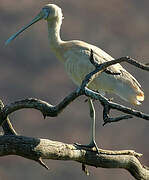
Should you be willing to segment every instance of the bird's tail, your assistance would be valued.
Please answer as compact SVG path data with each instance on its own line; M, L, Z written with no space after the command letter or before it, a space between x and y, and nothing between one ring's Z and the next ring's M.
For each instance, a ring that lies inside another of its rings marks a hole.
M144 93L141 89L140 92L138 92L136 96L133 98L134 97L130 98L130 103L134 104L135 105L141 105L140 101L144 101Z
M114 93L116 94L126 101L127 101L134 105L141 105L141 102L139 101L144 101L144 92L140 89L139 88L136 92L136 88L135 90L129 87L130 88L126 87L128 88L124 88L120 90L120 89Z
M135 78L130 74L126 71L123 72L123 77L119 78L121 79L116 79L120 82L118 83L117 84L115 88L115 94L116 94L122 98L123 99L129 102L134 105L139 105L142 103L139 101L144 101L144 93L141 88L141 86Z

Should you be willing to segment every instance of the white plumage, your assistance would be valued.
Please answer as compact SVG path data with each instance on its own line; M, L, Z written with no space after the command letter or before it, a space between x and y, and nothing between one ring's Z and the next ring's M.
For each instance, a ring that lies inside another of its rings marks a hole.
M8 44L12 40L17 37L17 35L24 31L27 28L38 21L42 19L47 20L48 26L48 32L50 45L51 49L55 54L59 60L63 62L65 67L66 71L75 84L80 85L86 74L90 73L94 69L93 65L90 63L89 59L91 48L93 51L95 60L101 63L108 61L113 60L113 58L105 52L99 48L95 46L82 41L75 40L69 41L62 41L60 37L60 29L62 22L63 17L61 9L57 5L53 4L47 4L41 11L31 22L30 24L24 27L19 31L8 39L5 44ZM111 71L120 73L120 75L111 75L104 72L99 75L88 87L94 90L98 90L102 95L106 92L115 94L134 105L139 105L140 101L144 101L144 94L142 90L141 91L141 86L136 79L119 64L115 64L107 68Z

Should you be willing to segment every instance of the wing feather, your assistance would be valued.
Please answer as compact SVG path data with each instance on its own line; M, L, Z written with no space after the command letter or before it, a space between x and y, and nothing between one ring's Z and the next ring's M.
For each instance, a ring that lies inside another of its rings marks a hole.
M141 91L141 86L137 80L119 64L116 64L109 67L108 68L111 72L120 73L120 75L111 75L104 72L99 75L90 85L89 88L93 89L94 90L99 90L103 92L113 93L118 95L119 96L123 99L132 103L133 104L139 104L139 101L143 101L144 99L144 94L142 90ZM65 51L64 57L66 60L64 64L67 72L73 81L78 85L80 85L86 74L90 73L94 68L89 59L90 55L90 50L92 49L94 53L94 57L96 62L101 63L115 59L108 54L99 48L97 48L97 47L81 41L70 41L67 45L67 47L69 43L69 47L67 51Z

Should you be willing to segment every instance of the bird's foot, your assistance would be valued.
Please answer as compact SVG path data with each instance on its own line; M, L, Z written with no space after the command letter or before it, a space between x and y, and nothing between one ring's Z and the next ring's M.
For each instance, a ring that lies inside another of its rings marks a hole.
M78 148L86 150L95 152L95 153L99 154L99 149L95 141L92 142L86 145L78 144L79 143L74 143Z

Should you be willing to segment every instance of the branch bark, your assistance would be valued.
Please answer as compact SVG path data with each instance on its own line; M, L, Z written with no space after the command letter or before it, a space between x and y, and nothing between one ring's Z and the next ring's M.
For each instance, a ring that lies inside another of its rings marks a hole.
M108 168L122 168L128 170L131 174L134 177L138 180L148 180L149 178L149 170L141 165L141 164L138 159L141 155L141 154L135 152L130 150L116 151L112 151L104 150L100 149L100 154L95 153L95 152L82 149L77 149L79 148L72 144L66 144L61 142L48 140L49 139L42 139L22 136L18 136L7 135L3 136L0 136L0 156L11 155L16 155L24 157L35 161L39 163L43 166L47 168L49 168L43 163L42 159L65 160L77 161L77 162L91 166L97 167Z

